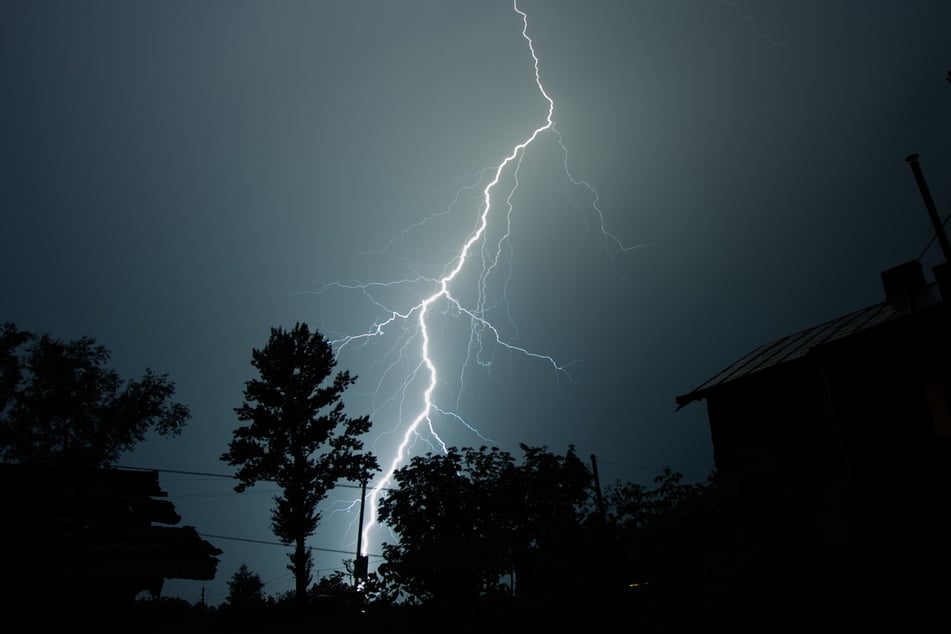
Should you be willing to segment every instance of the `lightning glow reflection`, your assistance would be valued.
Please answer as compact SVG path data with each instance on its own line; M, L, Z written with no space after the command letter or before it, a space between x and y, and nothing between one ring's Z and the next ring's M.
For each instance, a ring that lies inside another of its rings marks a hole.
M527 349L504 337L486 315L499 305L488 303L487 280L499 267L510 235L514 195L519 186L519 172L526 149L542 135L552 134L563 154L562 163L567 181L588 191L593 200L590 206L597 218L597 228L607 247L624 253L643 245L627 246L606 230L597 192L586 182L572 176L568 169L567 149L554 123L555 103L543 85L534 43L528 31L528 16L514 0L512 6L522 23L521 33L533 63L535 87L547 105L544 119L494 167L483 171L480 178L490 177L482 190L478 217L475 227L437 276L417 275L394 281L346 284L334 283L324 286L318 294L333 288L361 292L384 316L362 333L338 337L331 341L338 357L345 349L364 345L394 329L402 328L404 333L390 351L396 360L390 362L383 374L387 375L408 357L410 345L418 346L420 360L400 382L395 399L399 400L401 413L411 385L422 380L419 410L400 431L400 441L393 456L372 488L367 505L366 521L362 531L362 545L369 544L370 533L375 524L380 497L391 484L395 473L406 462L411 445L424 438L445 453L448 448L434 426L434 416L453 418L483 440L490 441L457 413L440 407L434 395L440 382L440 371L433 350L432 316L441 310L468 319L469 340L464 367L474 360L486 367L492 362L481 357L485 344L490 343L549 366L556 375L572 380L568 370L570 364L558 362L554 357ZM453 285L474 259L480 265L474 305L467 307L453 292ZM401 310L391 308L379 295L401 289L411 295L419 293L419 288L427 289L415 303ZM504 178L510 184L503 204L496 204L495 194ZM500 235L493 245L488 245L490 222L498 222ZM432 216L404 230L391 244L413 229L423 225L436 216Z

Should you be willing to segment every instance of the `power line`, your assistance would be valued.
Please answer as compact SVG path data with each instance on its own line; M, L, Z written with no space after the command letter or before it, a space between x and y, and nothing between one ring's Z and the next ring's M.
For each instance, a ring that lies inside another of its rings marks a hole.
M235 476L231 474L225 474L217 473L167 469L117 465L114 468L134 470L153 471L163 473L169 473L183 475L190 475L206 477L222 478L236 480ZM362 489L361 485L341 483L334 487ZM393 490L392 488L380 487L371 487L375 490ZM262 479L261 482L275 482L272 480L268 480Z
M227 474L181 470L116 465L116 468L134 470L152 471L162 473L169 473L181 475L188 475L236 480L233 475ZM197 533L203 537L217 539L286 547L287 545L280 542L227 536L203 533ZM330 552L344 554L355 554L354 551L307 546L305 547L312 551ZM345 484L337 484L336 487L351 488L362 488L361 486ZM368 553L367 556L382 557L382 555ZM274 493L274 491L269 491L268 493ZM269 480L265 482L274 482Z
M232 474L225 474L205 472L201 472L155 468L118 465L117 465L116 468L124 469L137 470L152 471L164 473L170 473L220 478L235 479Z
M238 541L250 543L287 547L287 545L280 542L246 538L233 537L203 533L198 533L200 536L212 539L219 539L233 541ZM314 551L329 552L353 555L355 551L306 546L308 550ZM382 555L368 553L367 556L378 557L382 557Z

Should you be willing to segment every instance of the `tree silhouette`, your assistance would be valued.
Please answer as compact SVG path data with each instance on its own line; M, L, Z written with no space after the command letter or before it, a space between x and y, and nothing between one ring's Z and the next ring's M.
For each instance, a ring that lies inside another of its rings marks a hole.
M731 552L732 542L740 537L725 528L721 516L716 471L711 472L705 482L684 483L682 474L667 467L653 479L653 486L618 482L606 488L605 495L610 533L605 537L617 565L609 572L616 600L632 606L651 608L641 612L641 625L647 628L663 625L678 630L695 630L715 622L719 626L724 614L718 612L725 602L716 600L732 584L735 553ZM678 610L685 603L695 606L694 610Z
M175 386L166 375L158 375L148 368L141 379L123 381L116 371L107 367L111 352L91 337L83 337L69 342L19 329L15 324L5 323L0 331L0 455L5 461L75 467L99 467L114 463L123 452L130 450L151 430L161 435L178 435L190 418L188 407L172 401Z
M667 468L649 486L618 482L604 491L605 513L598 511L592 472L571 447L562 455L520 443L524 457L519 461L500 449L448 449L445 454L417 456L393 474L397 486L380 499L379 518L399 539L383 545L384 560L373 579L378 596L457 618L470 625L490 623L494 617L524 623L526 629L559 625L564 609L585 609L586 618L609 624L617 617L656 629L672 621L698 629L704 616L714 615L715 607L679 611L685 596L694 607L718 590L714 582L724 572L727 556L718 519L718 495L713 474L706 483L686 484L681 474Z
M490 598L508 597L541 599L577 584L571 577L580 569L574 563L585 556L573 554L581 547L584 525L593 512L591 475L571 449L563 456L523 444L524 462L517 466L513 457L500 449L449 449L444 455L417 456L393 475L399 486L380 500L379 517L400 538L397 544L383 544L384 563L379 568L380 574L409 600L440 608L452 608Z
M243 562L227 583L228 590L227 601L229 606L237 608L262 605L265 601L264 588L264 582L258 574L251 571Z
M599 554L604 546L594 543L597 538L589 528L598 518L592 474L570 445L564 456L551 453L544 447L529 447L522 444L524 460L518 471L519 482L515 488L520 494L517 507L519 515L517 549L514 555L517 594L522 601L555 605L567 600L575 600L598 586L594 567L601 565L601 558L592 554L596 547Z
M502 575L510 569L512 518L507 512L503 484L506 472L515 466L511 456L495 449L488 451L483 447L480 451L451 448L443 455L417 456L393 475L399 486L381 500L378 517L400 537L398 544L383 544L385 562L379 569L411 601L441 607L450 607L472 602L497 589Z
M12 609L40 618L36 607L55 593L59 606L85 613L118 610L131 604L139 592L159 593L166 578L213 579L221 551L201 538L192 526L173 528L181 519L170 501L154 499L165 495L159 485L158 472L110 468L123 452L131 450L151 431L163 435L178 435L190 417L188 407L173 401L174 383L148 369L139 380L124 380L108 364L110 351L90 337L67 341L26 331L9 322L0 326L0 498L3 502L5 520L0 527L0 557L7 572L0 584L0 592Z
M246 381L244 393L245 402L235 410L239 420L250 423L235 429L227 451L220 456L222 460L237 468L235 490L241 492L260 481L274 481L282 490L282 495L276 496L271 525L274 533L285 545L295 545L287 568L295 574L295 594L298 605L303 605L311 578L312 555L305 545L306 538L314 534L321 518L317 506L340 479L362 481L379 468L375 457L369 453L358 453L363 447L361 436L369 431L371 424L369 416L351 417L345 414L342 394L357 380L346 371L339 371L330 379L336 365L332 347L318 331L311 332L306 324L297 323L293 329L271 328L269 341L263 349L252 349L252 363L261 378Z

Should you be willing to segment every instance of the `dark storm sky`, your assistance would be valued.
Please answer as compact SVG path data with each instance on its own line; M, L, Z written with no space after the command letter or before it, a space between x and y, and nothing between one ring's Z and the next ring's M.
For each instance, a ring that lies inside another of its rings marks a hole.
M376 287L372 295L325 284L387 283L445 272L476 225L481 191L496 167L546 119L547 103L537 88L521 18L508 1L190 2L11 0L0 5L0 210L0 320L66 339L91 335L113 351L112 365L129 378L149 367L169 374L194 417L182 437L151 440L123 460L129 466L227 474L218 458L231 436L253 347L265 345L270 327L303 321L333 337L364 333L391 310L406 310L432 287ZM921 255L933 232L905 156L917 152L942 215L949 213L951 161L950 4L934 1L627 0L582 2L523 0L543 86L555 103L553 118L568 151L567 161L552 132L540 135L525 151L510 215L504 212L513 174L506 172L493 202L493 231L508 218L512 232L486 286L486 313L506 341L569 365L569 377L539 359L488 346L479 360L468 354L472 328L443 302L434 312L432 350L441 370L437 404L465 420L436 415L433 425L450 446L479 446L487 438L519 456L518 442L598 456L602 481L651 479L666 464L696 482L713 467L703 403L674 412L674 399L761 343L880 301L880 271ZM367 444L387 465L420 396L396 390L418 364L418 342L391 328L386 337L343 350L339 365L360 377L345 402L354 414L372 414L375 429ZM271 541L267 487L236 496L228 480L165 473L161 480L186 523L212 535ZM226 581L242 562L261 574L271 594L293 588L282 547L211 538L225 553L205 600L223 601ZM313 539L319 571L336 569L356 544L355 515L344 510L356 491L344 488ZM466 270L455 290L471 310L480 269ZM168 582L166 592L197 600L200 582ZM479 242L472 263L491 255L497 242ZM928 271L941 255L933 245L922 258ZM425 432L414 450L439 448ZM603 238L598 209L606 229L631 251ZM564 168L598 192L570 183Z

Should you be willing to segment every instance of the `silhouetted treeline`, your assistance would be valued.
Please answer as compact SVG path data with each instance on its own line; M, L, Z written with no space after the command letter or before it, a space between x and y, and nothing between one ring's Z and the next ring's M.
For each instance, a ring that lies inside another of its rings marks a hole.
M720 550L716 481L685 485L679 473L666 469L649 484L615 482L597 491L591 469L570 445L564 455L521 444L518 458L498 448L450 448L444 454L417 456L394 474L395 486L381 498L378 518L398 539L383 545L383 561L366 572L345 561L348 571L320 579L301 592L301 580L309 580L308 558L300 556L300 537L311 534L321 520L315 504L339 477L365 478L378 467L370 454L358 454L370 419L344 417L339 397L353 381L345 371L331 376L334 365L323 337L300 324L291 331L273 328L268 345L251 356L262 378L246 383L245 404L235 410L250 425L239 428L223 459L242 469L239 488L260 479L284 477L291 497L278 504L273 519L286 529L279 536L298 545L290 560L298 576L297 589L281 597L266 596L260 577L243 565L229 581L229 598L217 607L161 597L162 578L213 579L220 550L198 538L193 527L167 529L152 522L175 524L181 519L158 487L156 473L142 474L151 486L126 492L133 475L108 468L118 455L144 440L147 431L177 435L190 417L187 406L173 401L174 385L168 377L147 371L140 380L125 380L108 367L109 351L87 336L68 343L6 323L0 330L0 457L6 466L0 488L9 514L0 625L12 627L26 617L45 627L67 615L75 625L90 625L101 631L265 631L292 624L356 631L398 630L519 631L583 620L614 626L619 621L642 631L663 631L674 625L715 624L715 598L730 557ZM340 460L311 461L306 458L339 428L343 434L332 438ZM288 462L307 467L298 474L282 470ZM148 557L161 532L161 556Z
M604 488L600 507L591 470L570 448L562 455L523 445L521 460L496 448L449 449L447 453L417 457L395 474L396 487L381 500L379 517L400 539L383 547L384 561L363 579L353 577L352 561L347 561L349 575L339 572L312 585L302 606L295 607L293 592L283 597L266 596L260 577L243 565L229 581L229 598L219 606L202 608L189 614L206 631L252 631L265 624L286 623L342 627L349 631L444 631L450 621L454 632L533 631L539 627L557 627L580 618L590 625L615 626L619 622L643 632L675 631L688 627L697 632L719 632L727 615L717 615L715 598L727 576L728 556L720 550L716 479L712 473L706 482L686 484L679 473L666 468L648 484L616 482ZM141 608L161 612L163 605L145 602ZM167 610L183 610L174 603Z

